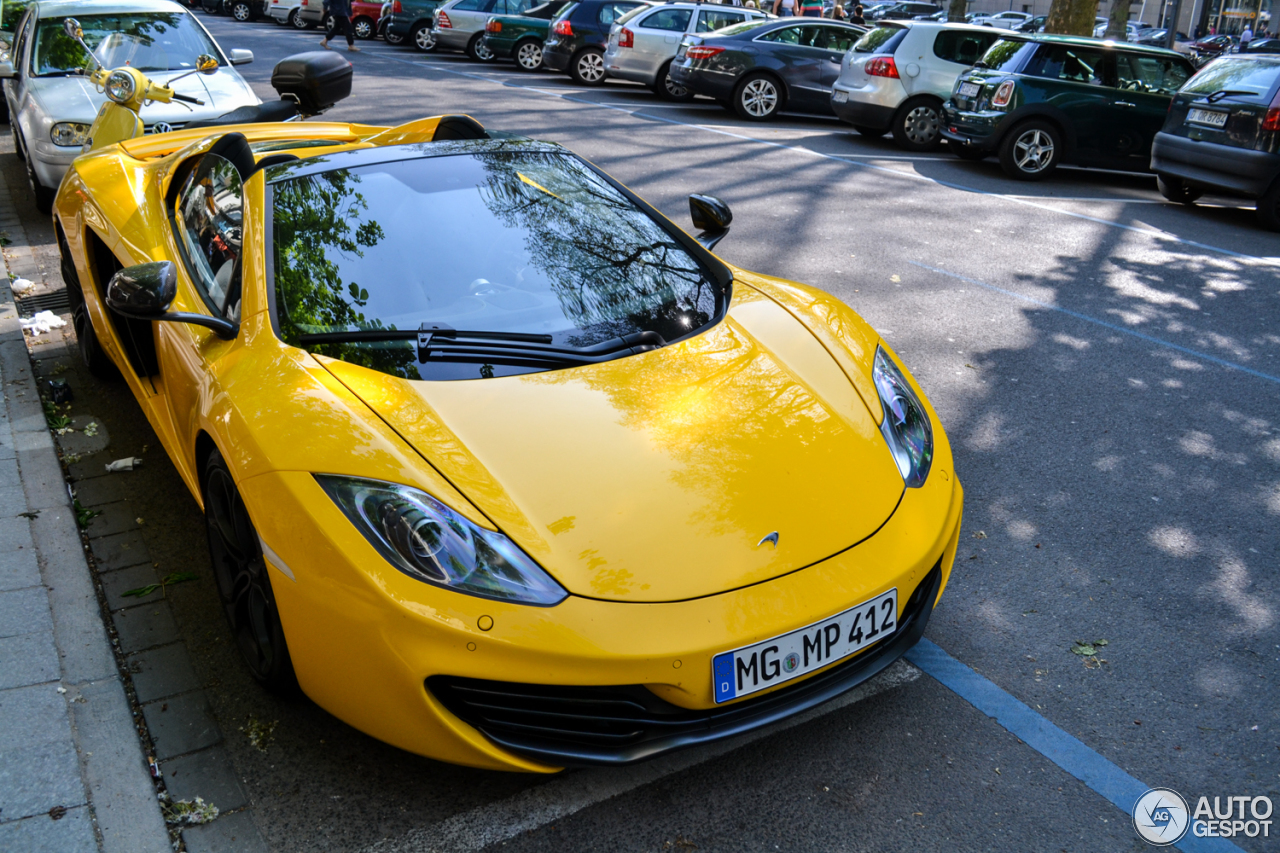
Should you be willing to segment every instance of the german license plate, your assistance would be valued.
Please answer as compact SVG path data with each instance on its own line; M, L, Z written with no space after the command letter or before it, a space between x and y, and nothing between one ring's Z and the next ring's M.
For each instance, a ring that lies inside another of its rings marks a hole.
M1189 111L1186 122L1204 124L1219 128L1224 127L1229 114L1226 112L1194 108Z
M744 648L715 655L713 659L713 691L715 702L720 703L751 694L784 683L849 656L892 635L897 629L897 592L896 588L836 615L791 632Z
M982 88L978 83L966 82L959 87L959 95L967 99L975 98Z
M833 91L833 101L836 103L846 103L848 99L848 92L838 89Z

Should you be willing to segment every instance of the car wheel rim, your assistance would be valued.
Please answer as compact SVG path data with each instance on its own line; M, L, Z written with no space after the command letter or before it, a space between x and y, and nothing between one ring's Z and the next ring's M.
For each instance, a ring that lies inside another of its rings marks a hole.
M939 134L939 116L937 111L931 107L919 106L909 111L904 120L904 132L908 140L916 144L926 144L932 142Z
M234 7L233 10L233 17L238 21L247 21L250 14L249 8L245 5L241 4Z
M540 46L530 43L523 44L517 53L517 60L521 67L530 70L538 68L542 63L542 50Z
M579 74L583 80L593 83L602 79L604 75L604 65L602 56L594 53L588 53L579 60L578 66Z
M361 22L355 25L355 33L356 37L363 39L369 38L371 34L371 25L367 22Z
M1055 148L1052 138L1045 131L1034 129L1026 132L1019 136L1014 145L1014 162L1021 171L1034 174L1044 170L1052 160Z
M667 93L670 97L677 98L682 98L688 95L688 89L674 82L668 74L664 79L664 85Z
M303 20L299 14L295 11L292 15L292 21L295 28L302 29L307 29L307 22Z
M423 28L418 31L416 38L416 43L419 48L423 50L429 50L435 46L436 39L429 29Z
M488 61L494 58L494 55L484 42L483 39L477 41L474 51L476 58L482 61Z
M744 109L751 115L755 117L763 117L769 115L776 109L778 98L776 87L767 80L758 79L749 82L744 88L741 99Z
M251 522L232 479L225 470L215 468L210 472L206 488L206 516L216 584L237 645L256 676L263 678L270 672L277 653L274 640L276 633L266 566Z

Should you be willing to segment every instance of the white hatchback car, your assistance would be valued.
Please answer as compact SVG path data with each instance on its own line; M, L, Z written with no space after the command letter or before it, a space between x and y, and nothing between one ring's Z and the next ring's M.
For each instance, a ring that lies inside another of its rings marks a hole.
M998 28L925 21L889 21L868 32L846 53L830 99L834 114L866 136L880 136L890 131L900 147L917 151L933 149L940 143L941 108L960 73L971 67L1004 32Z
M640 6L624 15L612 24L604 59L606 76L643 83L660 95L672 100L690 100L694 94L670 80L668 72L685 33L706 33L749 20L765 20L766 14L756 9L687 2L668 3L657 6Z
M1030 13L1014 11L1005 11L994 14L977 16L970 23L975 25L986 26L1004 29L1016 29L1030 21L1034 16Z
M199 99L203 104L190 106L177 102L144 106L140 114L148 133L175 131L191 121L215 118L238 108L262 103L242 77L229 66L253 62L251 50L233 50L226 55L191 13L171 0L40 0L31 5L18 26L8 61L0 61L0 71L17 151L24 160L39 210L48 212L65 171L80 152L94 118L106 99L81 72L90 63L82 48L64 33L63 22L67 17L76 17L97 60L108 68L131 64L164 86L168 79L193 70L201 54L213 55L221 66L211 75L193 74L174 84L175 91Z

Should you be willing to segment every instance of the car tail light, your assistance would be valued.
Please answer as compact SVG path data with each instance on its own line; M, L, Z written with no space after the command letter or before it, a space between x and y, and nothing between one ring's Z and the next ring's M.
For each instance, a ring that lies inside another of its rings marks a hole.
M622 28L619 34L618 41L618 47L623 48L634 48L634 32L626 28Z
M401 0L394 0L391 10L393 14L401 14L403 10L402 7Z
M566 19L557 22L552 31L557 35L570 37L574 36L570 22Z
M691 59L698 60L708 59L717 55L726 49L722 47L698 46L691 46L687 49L686 56Z
M892 57L874 58L867 62L864 68L865 72L868 76L884 77L889 78L900 78L894 59Z
M452 24L447 13L441 11L437 17L437 26L441 29L452 28Z
M1006 80L1001 83L997 89L991 101L993 107L997 107L1002 108L1008 106L1012 98L1015 86L1015 82L1011 80Z
M1275 132L1280 131L1280 91L1277 94L1270 104L1262 124L1263 130Z
M485 31L491 33L500 33L502 30L502 22L492 19L491 19L486 22Z

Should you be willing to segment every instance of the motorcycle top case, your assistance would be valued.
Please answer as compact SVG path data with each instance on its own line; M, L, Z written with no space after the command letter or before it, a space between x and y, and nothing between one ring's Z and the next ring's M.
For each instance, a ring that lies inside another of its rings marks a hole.
M273 87L282 97L291 96L297 99L301 109L305 114L312 115L322 112L350 95L353 75L353 68L350 62L334 52L326 51L314 51L287 57L279 62L273 70L271 81Z

